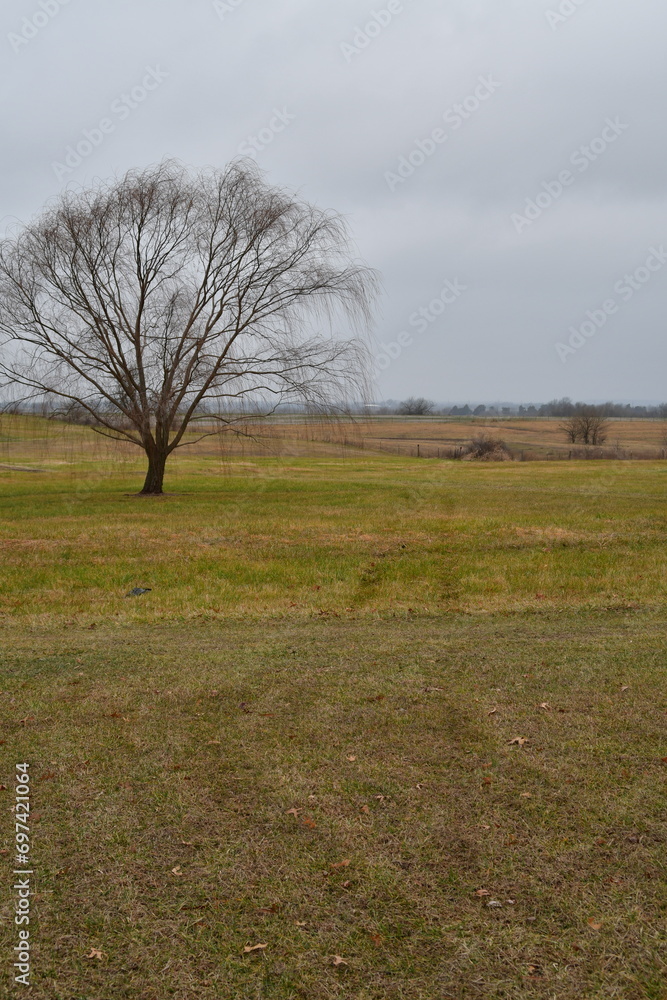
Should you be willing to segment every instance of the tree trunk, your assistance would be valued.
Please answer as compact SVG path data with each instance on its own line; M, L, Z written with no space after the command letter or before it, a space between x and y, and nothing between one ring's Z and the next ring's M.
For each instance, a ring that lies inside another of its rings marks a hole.
M148 456L148 468L144 485L139 495L163 495L163 484L167 454L156 451L147 452Z

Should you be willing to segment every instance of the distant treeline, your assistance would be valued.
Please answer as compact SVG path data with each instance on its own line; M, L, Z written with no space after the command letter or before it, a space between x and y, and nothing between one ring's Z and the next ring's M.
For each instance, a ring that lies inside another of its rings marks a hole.
M347 403L331 409L306 410L303 406L286 404L275 406L247 401L244 406L237 405L226 410L208 405L199 406L199 416L226 417L231 419L260 417L266 415L293 417L319 417L353 415L448 416L457 417L546 417L567 419L585 413L607 418L630 418L667 419L667 403L647 406L609 402L594 405L582 402L573 402L568 396L542 404L516 404L502 405L470 404L449 406L435 403L423 397L411 397L402 401L389 400L378 404ZM3 402L0 398L0 413L11 413L63 420L69 423L88 425L95 423L89 412L76 402L57 406L51 399L38 402Z
M594 411L597 416L609 418L634 418L667 419L667 403L651 406L626 404L610 402L593 406L583 402L573 402L568 396L542 404L495 406L486 404L441 407L427 399L412 397L401 402L388 401L387 403L374 406L371 411L380 415L427 416L441 415L446 416L509 417L513 416L567 418L586 412Z
M607 402L595 406L596 411L601 415L606 417L625 418L637 417L642 418L663 419L667 418L667 403L663 403L653 406L645 406ZM536 416L569 417L589 408L589 404L578 402L572 402L567 396L559 400L553 400L537 408ZM536 408L532 407L519 407L517 412L528 415Z

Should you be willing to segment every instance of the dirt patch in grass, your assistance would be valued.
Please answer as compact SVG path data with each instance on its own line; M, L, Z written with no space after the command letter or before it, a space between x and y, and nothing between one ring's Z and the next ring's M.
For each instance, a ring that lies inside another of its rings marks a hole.
M15 761L30 761L33 788L35 880L32 996L41 1000L144 998L376 1000L607 998L663 1000L665 970L666 858L665 623L657 616L625 612L423 617L408 621L305 621L107 629L5 634L2 674L3 797L9 805ZM2 935L5 956L13 945L12 903L4 895ZM12 847L8 808L0 833L3 851ZM6 977L0 995L13 995Z

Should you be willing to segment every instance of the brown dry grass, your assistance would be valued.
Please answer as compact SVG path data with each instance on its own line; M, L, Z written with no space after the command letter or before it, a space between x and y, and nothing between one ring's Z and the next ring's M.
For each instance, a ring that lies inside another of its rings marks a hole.
M240 423L236 433L212 437L179 453L187 459L218 461L224 468L225 462L262 457L352 457L360 451L382 452L416 458L418 445L421 458L446 458L450 450L462 447L481 434L504 439L517 458L554 459L595 454L595 449L569 445L557 419L503 418L411 418L391 417L343 419L315 419L305 422L297 417ZM131 445L115 445L84 428L59 422L5 414L0 416L0 469L41 463L70 465L83 461L95 461L126 470L141 460L141 453ZM667 457L667 422L658 420L612 420L604 449L606 458L616 451L618 458L653 459Z

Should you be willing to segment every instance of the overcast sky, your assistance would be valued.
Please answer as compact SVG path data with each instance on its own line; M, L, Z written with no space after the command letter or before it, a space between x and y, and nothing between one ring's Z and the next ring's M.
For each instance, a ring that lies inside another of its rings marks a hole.
M255 0L9 0L2 7L3 181L0 230L29 218L68 184L81 185L171 156L197 167L223 164L242 153L254 155L272 182L287 185L318 204L346 214L362 257L381 272L384 290L376 331L377 398L424 395L439 401L511 400L529 402L565 395L580 399L667 400L665 313L667 298L667 192L665 122L667 7L656 0Z

